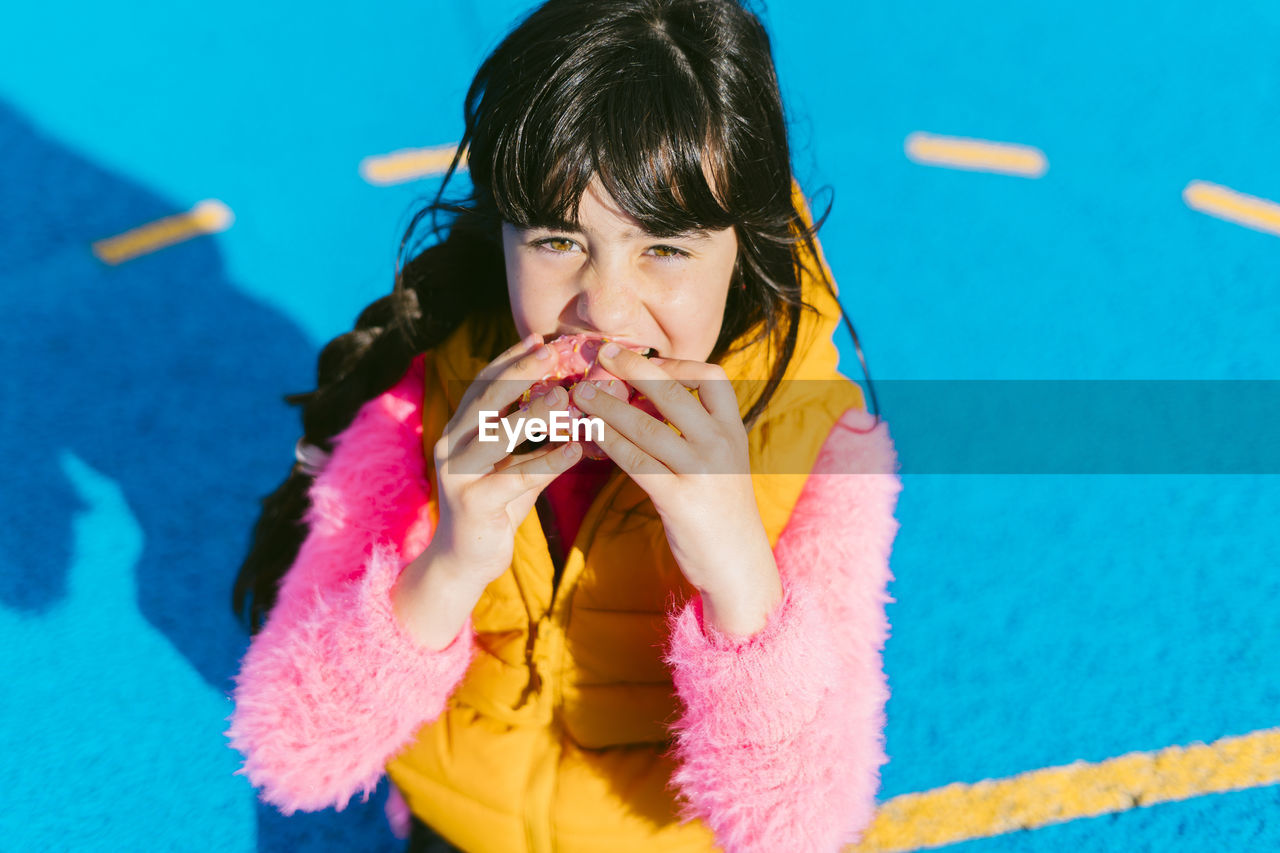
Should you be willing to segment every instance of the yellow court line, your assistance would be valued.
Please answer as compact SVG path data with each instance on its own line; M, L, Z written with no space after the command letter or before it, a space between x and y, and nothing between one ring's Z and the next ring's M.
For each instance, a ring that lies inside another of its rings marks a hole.
M1048 170L1047 158L1039 149L1029 146L976 139L943 136L913 131L906 139L905 150L908 157L916 163L977 171L982 171L1029 177L1040 177Z
M898 796L882 804L860 844L847 847L845 853L885 853L935 847L1001 834L1203 795L1280 783L1280 727L1183 747L1174 746L1151 752L1135 752L1096 763L1078 761L1068 765L1035 770L1004 779L987 780L973 784L955 783L934 790Z
M1183 199L1188 206L1195 210L1254 229L1280 236L1280 204L1270 200L1245 194L1206 181L1192 180L1183 191Z
M373 185L391 185L445 173L457 150L456 143L432 147L400 150L389 154L366 157L360 163L359 170L363 179ZM466 167L467 159L465 151L459 163L459 169Z
M163 218L137 227L118 235L96 241L92 245L93 252L104 264L115 265L198 236L226 231L235 219L231 211L223 202L211 199L199 202L190 211Z

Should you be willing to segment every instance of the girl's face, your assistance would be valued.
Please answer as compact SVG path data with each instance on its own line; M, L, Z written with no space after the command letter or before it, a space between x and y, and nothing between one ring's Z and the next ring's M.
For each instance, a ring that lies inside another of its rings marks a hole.
M712 352L719 335L738 248L734 228L657 239L644 232L638 222L617 207L595 177L580 199L579 230L522 229L505 222L502 229L508 291L515 325L522 338L536 331L548 340L564 334L593 333L629 344L653 347L661 357L705 361Z

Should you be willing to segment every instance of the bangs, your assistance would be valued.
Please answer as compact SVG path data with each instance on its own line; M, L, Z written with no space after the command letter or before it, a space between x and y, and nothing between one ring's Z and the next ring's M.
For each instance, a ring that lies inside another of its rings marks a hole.
M503 219L519 227L577 228L578 207L593 176L597 176L615 203L653 235L669 237L692 230L718 230L734 224L735 218L720 199L729 197L727 159L722 135L705 120L713 111L683 59L659 36L625 46L612 42L584 48L556 67L549 79L533 83L523 102L528 106L508 122L496 122L501 129L493 151L491 183L495 205Z

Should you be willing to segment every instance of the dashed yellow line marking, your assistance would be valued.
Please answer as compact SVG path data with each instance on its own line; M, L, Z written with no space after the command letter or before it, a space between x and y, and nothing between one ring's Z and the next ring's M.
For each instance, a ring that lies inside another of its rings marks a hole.
M1188 206L1195 210L1254 229L1280 236L1280 204L1270 200L1249 195L1205 181L1193 180L1183 189L1183 199Z
M906 155L913 161L921 164L1030 177L1040 177L1048 170L1047 158L1039 149L1030 146L968 138L942 136L921 132L912 132L905 141Z
M1280 783L1280 727L1224 738L1207 745L1173 746L1153 752L1136 752L1095 763L1080 761L1067 765L1036 770L1005 779L983 781L973 784L955 783L934 790L895 797L883 804L860 844L847 847L845 853L887 853L937 847L975 839L1198 796Z
M389 154L366 157L360 164L360 174L368 183L376 185L391 185L445 173L457 150L456 143L432 147L400 150ZM467 158L465 152L459 164L460 169L466 167Z
M118 235L96 241L92 245L93 254L103 263L115 265L198 236L221 232L230 227L234 220L232 212L223 202L216 200L204 200L195 205L190 211L163 218L137 227Z

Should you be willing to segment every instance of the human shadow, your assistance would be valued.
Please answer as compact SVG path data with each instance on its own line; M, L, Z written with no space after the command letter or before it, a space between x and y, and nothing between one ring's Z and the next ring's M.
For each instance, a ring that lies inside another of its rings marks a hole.
M316 351L292 320L234 287L213 240L201 237L113 267L93 257L91 242L182 209L138 183L87 160L41 131L9 105L0 102L0 309L7 323L0 345L5 360L0 392L0 448L6 464L0 502L9 523L0 526L0 604L36 619L66 599L77 497L59 464L59 453L68 450L119 484L146 540L136 566L139 611L209 685L228 696L249 637L232 616L229 592L261 500L287 474L299 429L298 414L283 403L282 394L311 387ZM381 809L388 789L385 781L368 804L285 818L270 805L257 804L259 851L395 850L404 846L390 835ZM135 742L137 760L166 747L140 731Z

